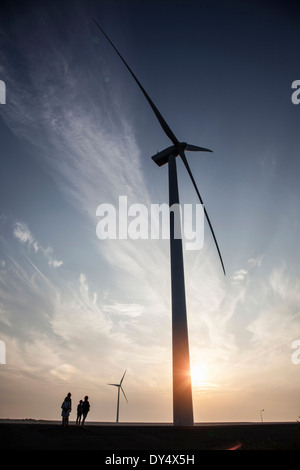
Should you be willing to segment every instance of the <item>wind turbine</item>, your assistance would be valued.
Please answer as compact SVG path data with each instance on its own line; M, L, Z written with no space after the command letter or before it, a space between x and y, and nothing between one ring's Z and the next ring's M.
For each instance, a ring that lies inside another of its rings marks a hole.
M123 375L119 384L113 384L109 383L108 385L114 386L118 388L117 408L116 422L118 423L119 421L119 410L120 394L120 390L122 390L124 396L128 404L128 401L122 386L122 383L126 373L126 369Z
M172 350L173 372L173 425L193 425L194 421L193 416L192 387L191 383L189 350L185 290L183 255L181 236L179 238L178 215L170 210L170 245L171 279L172 317ZM217 241L209 218L186 158L185 151L204 151L211 152L211 150L179 141L172 131L135 75L117 49L95 19L95 23L104 35L118 55L136 82L148 102L165 133L171 141L173 145L151 157L158 166L168 163L169 193L169 208L179 207L179 198L176 162L175 158L180 155L201 203L204 209L204 213L212 234L222 267L225 276L225 268Z

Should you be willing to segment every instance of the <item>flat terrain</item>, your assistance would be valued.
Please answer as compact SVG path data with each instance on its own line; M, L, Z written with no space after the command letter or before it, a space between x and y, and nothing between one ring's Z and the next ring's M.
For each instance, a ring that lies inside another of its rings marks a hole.
M200 424L193 427L175 427L171 425L135 424L87 423L85 428L76 427L72 422L67 428L63 428L59 422L39 421L0 421L0 450L93 450L112 451L116 452L130 450L174 451L225 450L229 449L248 450L300 450L300 423L267 423L207 424Z

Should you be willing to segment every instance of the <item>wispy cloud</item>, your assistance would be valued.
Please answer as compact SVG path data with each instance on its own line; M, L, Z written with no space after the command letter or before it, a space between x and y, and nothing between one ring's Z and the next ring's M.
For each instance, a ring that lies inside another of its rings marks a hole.
M14 236L23 244L27 243L29 246L33 244L34 240L28 228L25 224L20 223L16 223L16 224L13 231ZM35 250L37 251L37 247L38 246L34 245Z
M13 234L16 239L21 243L29 248L33 248L35 253L41 252L48 261L49 265L55 268L60 267L64 262L56 259L53 255L53 248L48 246L47 248L42 247L34 237L26 224L22 222L16 222L13 230Z
M248 260L248 264L250 268L261 267L263 260L263 259L265 255L260 255L255 258L251 258Z
M127 195L129 203L136 202L150 204L146 181L141 167L140 154L126 106L126 99L116 82L114 87L100 80L101 70L99 62L93 63L99 51L94 56L93 43L85 44L87 58L81 57L82 70L74 74L73 53L68 43L58 47L54 35L50 40L39 46L39 61L37 58L35 48L20 44L23 59L27 65L28 75L22 87L18 86L19 74L14 70L7 57L2 58L7 66L6 72L9 77L12 93L3 118L13 131L27 140L36 147L40 165L50 171L63 196L75 207L80 217L83 215L88 217L90 230L90 242L112 267L118 266L120 275L122 270L125 276L135 274L140 278L145 276L145 267L158 265L161 256L165 256L158 245L156 249L157 255L152 254L144 243L142 262L140 247L137 243L101 243L96 236L96 210L99 204L108 202L117 205L119 195ZM16 236L30 248L42 250L41 246L31 239L32 235L21 226L16 229ZM49 256L49 264L54 267L61 266L62 261L54 259L48 249L44 253Z
M237 282L244 281L246 278L248 273L247 270L243 269L241 269L237 271L231 276L231 278L233 282Z
M36 48L20 44L23 59L27 64L28 75L20 88L18 83L19 77L18 71L13 69L8 57L3 57L10 83L10 99L3 118L15 133L25 138L40 150L39 157L43 159L43 163L57 175L61 190L65 192L71 202L94 218L97 205L106 200L116 201L120 194L125 194L143 203L146 193L144 181L140 166L140 154L126 110L125 101L117 86L112 90L107 84L100 82L101 70L93 64L93 44L85 44L90 62L81 57L82 68L75 76L73 68L73 54L67 42L63 48L57 45L53 36L52 40L39 46L39 61L36 55Z
M7 384L13 386L12 377L16 380L21 380L24 387L28 380L34 382L36 391L43 383L48 383L54 389L60 389L64 383L72 383L73 390L81 389L83 382L88 390L93 390L94 400L102 394L107 380L111 380L120 369L126 368L137 376L138 387L144 387L146 373L148 387L161 387L160 378L168 366L169 353L165 340L166 333L160 330L164 324L164 318L159 323L160 313L151 311L142 296L141 303L125 303L124 298L121 303L92 288L87 274L80 272L77 276L67 271L64 264L59 270L52 270L43 262L44 254L40 248L35 252L34 243L41 247L27 225L19 223L11 229L19 238L12 239L9 235L1 234L1 243L5 249L6 261L0 269L0 314L1 338L5 343L8 351L6 368L2 372ZM151 371L147 370L151 364ZM7 403L11 400L7 397Z

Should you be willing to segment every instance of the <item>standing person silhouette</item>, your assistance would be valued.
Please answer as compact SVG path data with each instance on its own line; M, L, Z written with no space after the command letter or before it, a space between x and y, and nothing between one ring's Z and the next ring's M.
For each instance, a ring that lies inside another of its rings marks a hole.
M72 407L71 397L71 393L69 392L68 394L61 405L62 411L61 416L62 414L62 424L64 427L68 426L69 421L69 417Z
M82 413L83 415L82 426L84 426L85 420L90 409L90 405L88 400L88 396L85 396L84 401L82 405Z
M83 402L84 401L80 400L78 405L77 408L77 414L76 425L80 425L82 415L83 411L82 404L83 406Z

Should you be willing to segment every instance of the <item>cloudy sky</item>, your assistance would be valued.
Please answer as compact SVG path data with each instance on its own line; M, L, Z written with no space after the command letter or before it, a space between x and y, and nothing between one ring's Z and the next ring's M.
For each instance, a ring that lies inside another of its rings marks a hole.
M170 144L141 92L119 58L91 19L99 22L127 60L179 140L213 149L213 153L186 154L216 233L227 273L225 278L209 231L205 224L203 249L185 251L185 272L195 421L257 421L263 408L265 420L296 420L300 413L298 355L293 347L300 338L300 202L299 183L300 107L292 102L292 82L299 79L299 10L291 2L192 0L128 0L68 1L41 2L32 1L0 3L0 79L6 84L6 104L0 104L1 179L0 190L0 339L6 346L6 364L0 364L0 417L59 419L61 401L70 390L74 404L87 393L91 403L90 420L115 421L116 390L106 383L119 381L126 369L124 388L129 402L121 401L120 421L172 421L171 358L171 326L169 240L97 238L97 206L109 203L118 209L119 196L126 196L129 204L160 204L168 202L167 166L157 167L150 157ZM182 163L177 161L181 202L192 205L198 202Z

